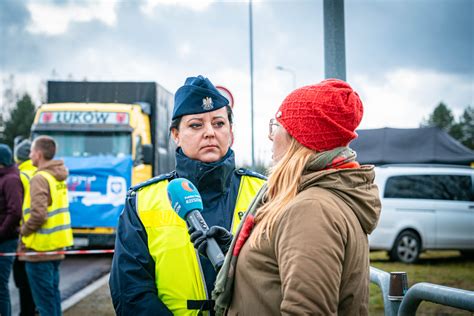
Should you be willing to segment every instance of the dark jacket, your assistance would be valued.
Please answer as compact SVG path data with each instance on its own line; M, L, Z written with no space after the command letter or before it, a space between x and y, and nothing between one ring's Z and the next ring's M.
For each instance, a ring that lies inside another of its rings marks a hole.
M170 311L158 298L155 280L155 263L149 253L146 232L137 214L133 194L129 193L126 200L125 208L119 219L116 238L115 251L109 283L114 307L118 315L171 315ZM231 149L220 161L213 163L205 163L187 158L178 148L176 156L177 164L176 171L170 174L161 176L156 179L148 181L150 184L165 179L180 177L188 179L196 186L202 197L204 207L202 214L206 222L210 226L218 225L230 230L236 200L242 174L236 171L233 151ZM200 258L209 298L214 287L216 273L209 260L201 256Z
M0 242L11 239L18 238L19 232L19 225L22 214L23 192L23 187L20 178L18 168L14 165L8 167L0 168Z
M374 176L373 167L368 166L357 169L347 169L318 171L307 174L302 177L298 194L287 206L283 214L277 221L270 239L263 240L261 248L253 249L248 241L243 246L237 262L233 295L228 315L368 315L369 283L369 250L367 236L376 226L381 208L377 186L373 184Z

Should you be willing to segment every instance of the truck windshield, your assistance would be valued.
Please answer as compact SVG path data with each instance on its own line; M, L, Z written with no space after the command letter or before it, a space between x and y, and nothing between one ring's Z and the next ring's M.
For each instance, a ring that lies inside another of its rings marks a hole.
M127 155L131 155L131 137L130 133L124 132L41 132L41 135L47 135L53 137L57 143L58 146L56 155L64 157L83 157L109 155L119 157Z

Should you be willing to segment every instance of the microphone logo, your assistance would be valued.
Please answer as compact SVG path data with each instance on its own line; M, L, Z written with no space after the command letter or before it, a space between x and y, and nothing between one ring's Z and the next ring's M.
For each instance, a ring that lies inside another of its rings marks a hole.
M196 210L201 211L203 208L202 200L200 195L197 189L192 182L186 179L182 178L177 178L170 181L167 189L168 195L171 205L174 210L180 217L184 219L187 213Z
M187 191L189 192L193 192L193 190L190 186L188 181L182 181L181 184L182 188Z

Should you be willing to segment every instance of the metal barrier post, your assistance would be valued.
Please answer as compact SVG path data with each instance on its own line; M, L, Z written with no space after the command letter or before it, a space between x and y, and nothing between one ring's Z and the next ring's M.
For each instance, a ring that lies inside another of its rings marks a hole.
M401 302L397 301L390 300L388 296L390 287L390 273L384 271L370 266L370 281L375 284L381 289L384 305L384 316L397 316L398 312Z
M419 305L423 300L431 302L474 312L474 292L428 283L418 283L414 285L409 289L401 303L398 315L415 315ZM372 270L371 272L371 280L372 278Z

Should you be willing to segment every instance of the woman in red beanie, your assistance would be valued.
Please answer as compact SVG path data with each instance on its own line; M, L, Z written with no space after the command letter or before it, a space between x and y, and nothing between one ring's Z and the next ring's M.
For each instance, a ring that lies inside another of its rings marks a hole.
M367 315L369 291L369 250L367 236L375 228L380 212L380 204L377 187L373 182L374 174L373 166L360 166L356 161L356 154L347 145L357 137L355 130L362 118L363 108L360 98L347 83L333 78L317 84L303 87L294 91L284 100L275 117L270 123L270 138L273 142L273 157L275 164L269 176L268 183L256 197L246 215L226 257L226 261L218 277L214 292L217 313L231 315L309 315Z

